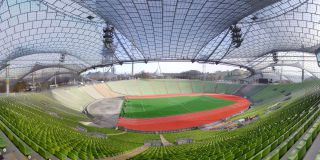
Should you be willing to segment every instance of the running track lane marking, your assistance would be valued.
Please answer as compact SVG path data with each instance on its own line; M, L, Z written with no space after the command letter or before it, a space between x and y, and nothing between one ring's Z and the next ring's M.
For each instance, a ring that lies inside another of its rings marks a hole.
M190 128L207 124L229 117L244 110L248 109L250 102L246 99L238 96L223 94L196 93L191 94L176 94L158 95L136 96L128 96L128 98L159 98L164 97L187 96L194 96L205 95L223 99L230 100L237 103L230 105L212 110L196 112L192 113L182 114L172 116L152 118L129 118L119 117L118 121L118 125L131 130L144 131L164 131L177 130L186 128Z

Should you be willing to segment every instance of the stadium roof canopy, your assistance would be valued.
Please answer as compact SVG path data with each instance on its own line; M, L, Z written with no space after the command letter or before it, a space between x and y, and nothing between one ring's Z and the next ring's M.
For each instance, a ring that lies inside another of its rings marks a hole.
M0 49L1 71L0 75L3 79L5 75L4 69L9 65L11 77L18 79L23 78L34 72L41 70L52 73L43 74L49 77L59 73L64 74L69 73L76 74L94 67L136 61L146 62L151 61L188 61L208 63L222 63L236 65L249 69L254 76L277 77L281 74L284 79L296 79L294 75L288 75L290 69L304 69L307 77L320 78L320 74L314 51L320 47L320 1L316 0L201 0L194 1L188 0L179 1L175 0L0 0ZM108 50L103 44L103 28L110 25L115 27L113 47ZM238 48L232 44L232 36L230 26L236 25L241 28L243 41Z

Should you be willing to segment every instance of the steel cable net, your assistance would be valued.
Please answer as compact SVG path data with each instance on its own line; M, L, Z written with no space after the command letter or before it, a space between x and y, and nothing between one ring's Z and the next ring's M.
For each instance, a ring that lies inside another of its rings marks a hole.
M28 75L23 78L28 81L42 82L53 81L55 77L62 78L72 78L77 77L75 73L65 68L46 68L33 72L33 73Z
M84 68L86 67L86 63L82 61L80 61L76 58L68 55L66 55L63 62L60 61L61 55L62 54L56 53L40 53L38 54L33 54L17 58L11 61L9 61L10 74L12 79L19 79L23 78L32 73L42 69L46 69L47 68L50 73L54 74L57 71L53 68L59 68L66 69L70 72L72 72L76 74L78 69L80 68ZM0 77L4 79L6 75L4 71L0 73ZM52 68L52 71L49 70Z
M313 0L274 0L270 1L248 0L241 1L231 0L212 0L188 1L167 0L159 1L137 1L77 0L1 0L0 5L0 46L1 52L0 57L2 70L12 61L11 75L19 78L32 71L32 67L44 62L40 55L46 55L52 66L59 65L59 55L64 54L70 58L62 65L76 65L75 72L80 72L95 66L135 61L170 60L196 61L208 63L218 62L241 66L251 69L253 74L259 74L267 67L271 67L275 63L267 55L278 53L278 58L285 62L281 65L303 68L314 77L319 77L319 68L313 64L314 51L319 47L319 40L320 2ZM107 25L115 26L113 45L111 50L104 47L102 30ZM230 26L235 24L240 28L243 41L238 49L231 44L232 40ZM308 54L309 58L299 59L291 59L287 56L303 53ZM28 58L28 55L33 55L34 63L23 61L24 57ZM20 61L19 66L15 65L15 59ZM292 66L296 61L300 61L296 65Z

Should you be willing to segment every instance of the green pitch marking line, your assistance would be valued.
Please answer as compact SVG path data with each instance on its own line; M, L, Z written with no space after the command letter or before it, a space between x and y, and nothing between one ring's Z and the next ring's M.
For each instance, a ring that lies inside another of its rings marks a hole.
M179 96L175 97L157 98L133 99L129 99L123 104L121 117L134 118L149 118L169 116L196 112L210 110L234 104L234 102L227 100L216 98L209 96Z

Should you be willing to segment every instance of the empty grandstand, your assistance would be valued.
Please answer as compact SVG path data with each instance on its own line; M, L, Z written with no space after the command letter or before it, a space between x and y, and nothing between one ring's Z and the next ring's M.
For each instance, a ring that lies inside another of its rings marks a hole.
M320 160L320 25L320 3L316 0L147 0L140 1L130 0L0 0L0 160L89 160L106 159L121 160L125 159L140 160L194 160L198 159L219 160Z

